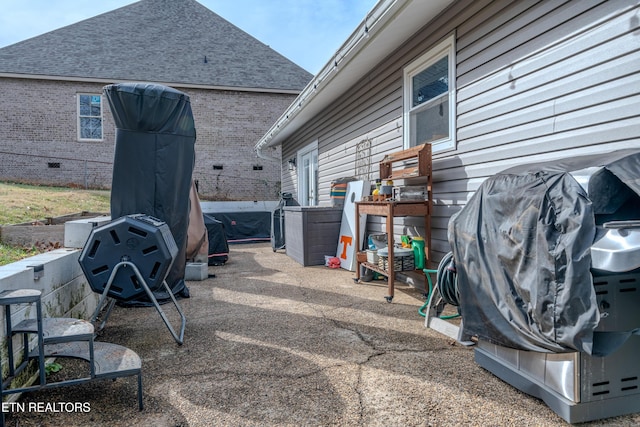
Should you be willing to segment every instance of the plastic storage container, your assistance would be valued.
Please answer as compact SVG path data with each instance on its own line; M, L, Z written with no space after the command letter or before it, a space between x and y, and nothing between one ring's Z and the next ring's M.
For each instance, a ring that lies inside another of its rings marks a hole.
M406 271L415 269L414 256L412 249L394 248L393 271ZM379 258L377 266L384 270L389 270L388 248L378 249L378 254Z

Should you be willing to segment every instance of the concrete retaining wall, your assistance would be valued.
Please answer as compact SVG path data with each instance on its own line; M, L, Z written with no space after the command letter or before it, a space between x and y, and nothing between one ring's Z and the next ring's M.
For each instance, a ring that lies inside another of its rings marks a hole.
M80 253L79 249L64 248L40 254L0 267L0 290L29 289L36 289L42 291L42 308L44 317L69 317L87 319L91 317L97 306L99 295L92 291L80 267L78 260ZM14 325L26 318L36 318L36 310L34 305L16 305L11 308L12 321ZM0 355L3 361L2 374L5 378L7 371L6 363L7 353L5 323L5 310L0 310L0 320L2 324L0 331L0 341L2 345ZM21 360L22 338L18 334L14 339L14 356L17 364Z

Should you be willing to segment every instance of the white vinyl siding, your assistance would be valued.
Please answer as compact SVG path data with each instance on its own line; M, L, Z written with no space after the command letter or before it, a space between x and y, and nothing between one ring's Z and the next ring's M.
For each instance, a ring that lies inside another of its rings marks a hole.
M515 165L604 152L633 147L640 149L640 24L640 4L633 0L604 1L600 0L560 1L461 0L425 26L351 88L338 100L288 139L283 146L284 160L310 140L318 139L319 161L319 204L329 203L330 182L336 178L355 175L366 169L362 155L369 159L369 180L378 177L378 164L384 154L405 149L405 71L455 32L455 112L454 149L433 153L434 213L432 217L432 247L435 259L450 251L447 230L450 217L461 209L487 177ZM408 218L395 221L395 234L405 234L421 221ZM368 218L368 230L376 230L380 227L374 218ZM283 179L283 192L293 185L286 175ZM368 139L367 152L357 149Z
M634 118L638 118L637 102L640 95L640 58L639 53L640 45L632 27L638 6L629 1L610 2L592 1L570 2L549 1L533 5L508 21L500 14L488 22L468 22L477 25L459 39L461 61L458 65L458 153L464 166L460 176L485 177L514 164L541 161L637 146L639 133L629 127Z

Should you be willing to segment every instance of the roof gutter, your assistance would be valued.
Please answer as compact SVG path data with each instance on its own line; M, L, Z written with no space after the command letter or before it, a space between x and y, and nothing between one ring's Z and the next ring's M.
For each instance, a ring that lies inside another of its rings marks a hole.
M263 150L266 146L260 148L256 145L255 149L257 157L264 160L274 160L281 161L281 157L270 155L264 153Z
M311 81L254 147L258 156L262 158L274 158L263 153L261 150L281 143L364 76L379 62L394 51L398 46L440 13L456 0L380 0L316 76ZM382 35L381 32L386 28L390 29Z

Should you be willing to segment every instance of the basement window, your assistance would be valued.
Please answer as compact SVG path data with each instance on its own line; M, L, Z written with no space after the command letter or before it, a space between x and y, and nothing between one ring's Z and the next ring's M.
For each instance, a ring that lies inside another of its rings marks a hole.
M78 139L81 141L101 141L103 138L102 97L98 94L78 94L77 97L78 123Z
M60 167L60 163L58 162L47 162L48 168L59 169Z
M254 165L253 168L254 171L258 171L263 170L263 166L259 165Z

